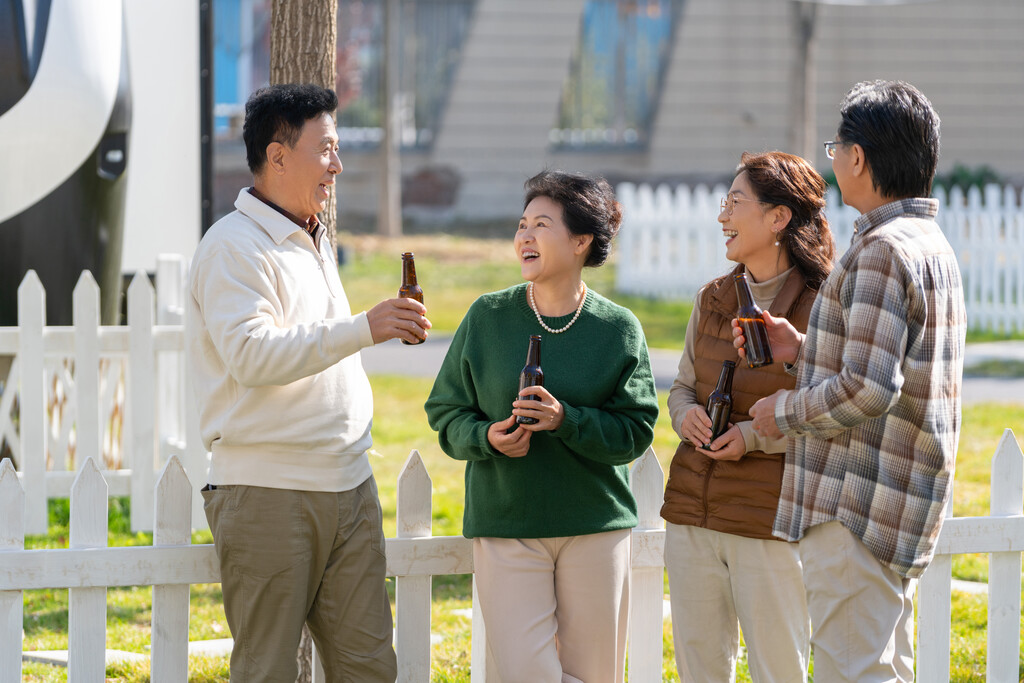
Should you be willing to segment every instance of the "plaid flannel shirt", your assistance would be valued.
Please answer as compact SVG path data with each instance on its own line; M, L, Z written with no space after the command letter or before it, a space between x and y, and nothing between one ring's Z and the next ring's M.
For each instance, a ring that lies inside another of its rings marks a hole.
M797 365L797 387L776 403L775 422L790 438L780 501L773 534L790 542L800 539L809 527L839 519L882 563L908 579L919 576L931 561L951 488L961 420L961 390L966 323L961 277L956 256L934 220L939 202L931 199L908 199L889 203L857 218L852 244L824 283L815 302Z

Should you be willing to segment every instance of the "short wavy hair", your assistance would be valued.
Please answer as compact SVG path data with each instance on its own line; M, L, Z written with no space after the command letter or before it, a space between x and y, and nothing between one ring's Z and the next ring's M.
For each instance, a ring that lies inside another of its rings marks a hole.
M605 262L610 252L611 243L620 228L622 217L622 208L608 182L602 178L593 178L582 174L545 170L526 181L524 209L537 197L547 197L561 206L565 223L571 234L578 235L590 234L593 238L584 266L596 268Z

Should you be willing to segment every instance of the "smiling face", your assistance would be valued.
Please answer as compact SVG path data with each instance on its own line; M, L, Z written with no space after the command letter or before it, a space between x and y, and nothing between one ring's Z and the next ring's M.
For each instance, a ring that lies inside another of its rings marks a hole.
M726 242L726 256L729 260L746 265L750 269L752 264L758 264L763 261L775 262L779 255L779 247L774 246L776 235L773 229L773 217L770 205L759 202L745 171L735 177L728 195L735 199L732 215L723 209L718 216Z
M327 112L305 122L299 138L293 147L273 142L268 148L268 158L271 168L267 171L279 173L284 200L282 207L297 216L304 219L325 209L329 195L329 189L334 183L335 176L342 171L342 165L338 156L338 139L334 120Z
M573 275L579 277L592 235L573 235L564 222L562 206L547 196L538 196L528 204L520 220L518 229L514 239L514 246L521 265L521 274L525 280L536 282Z

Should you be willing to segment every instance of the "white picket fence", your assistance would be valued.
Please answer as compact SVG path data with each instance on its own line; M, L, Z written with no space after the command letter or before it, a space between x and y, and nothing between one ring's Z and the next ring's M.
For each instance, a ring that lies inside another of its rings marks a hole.
M176 455L167 463L155 489L154 540L152 547L107 548L107 483L91 458L86 460L70 489L70 548L55 550L24 550L26 494L9 459L0 464L0 681L21 680L23 590L69 588L68 664L69 680L104 681L106 589L112 586L153 585L151 664L152 681L178 683L187 679L189 584L221 581L213 545L190 545L192 487ZM400 682L421 683L430 679L431 576L473 573L472 541L461 537L432 537L431 482L418 452L412 451L398 478L397 537L386 539L387 573L396 578L396 646ZM661 681L664 534L658 514L665 477L653 452L649 450L633 469L633 490L639 501L639 526L633 531L629 666L631 681ZM473 681L485 681L488 675L485 627L474 598L471 665Z
M153 585L151 676L155 683L187 680L189 584L219 582L219 569L212 545L190 546L191 485L176 457L171 458L156 485L153 546L107 548L107 483L91 458L85 461L72 486L69 549L24 550L26 494L9 459L0 464L0 681L21 680L23 590L69 588L69 680L104 681L106 589L112 586ZM991 512L988 517L947 519L940 535L936 559L921 579L918 595L917 678L925 682L949 681L951 644L951 558L956 553L990 553L989 574L987 680L994 683L1018 680L1021 613L1021 553L1024 549L1024 458L1011 430L1006 430L993 458ZM473 573L471 541L461 537L431 536L431 481L417 450L412 452L398 477L397 536L386 540L387 573L396 578L396 646L400 683L420 683L430 679L430 626L431 576ZM650 448L631 470L631 487L638 501L639 524L632 534L632 577L628 661L629 680L639 683L662 681L663 562L664 530L659 514L665 475ZM480 616L474 582L471 681L496 680L489 672L484 623Z
M71 588L69 666L77 679L102 681L107 586L154 585L152 680L182 681L187 663L188 584L219 581L213 546L190 546L189 530L206 524L199 493L209 464L199 439L195 411L188 406L182 318L183 266L180 258L160 261L156 294L144 273L135 278L128 292L128 327L106 327L98 325L98 292L92 278L85 273L75 291L74 326L46 327L44 293L37 277L29 273L19 290L19 327L0 329L0 354L17 355L0 397L0 434L18 458L20 473L7 460L0 468L0 681L20 680L23 590ZM1024 461L1011 431L1006 430L993 459L991 516L948 520L939 539L939 556L923 578L919 593L919 680L939 681L948 679L950 640L950 556L961 553L993 553L990 568L988 662L990 681L1016 681L1019 652L1021 552L1024 548ZM472 573L472 548L465 538L431 536L430 480L415 450L399 477L397 538L387 540L388 572L397 577L396 638L402 682L429 679L430 575ZM640 524L633 534L633 577L629 664L631 681L658 681L661 675L664 531L658 515L665 477L651 450L633 468L632 486L639 502ZM106 502L108 495L131 495L133 530L155 530L153 547L106 548ZM72 497L70 549L24 550L24 535L45 533L47 497ZM99 468L120 400L124 446L116 469ZM487 662L483 624L478 614L473 623L473 681L486 680ZM104 389L102 363L122 366L111 378L124 374L123 390ZM53 398L68 383L57 411Z
M721 227L717 220L720 199L729 190L725 185L669 188L623 183L616 190L623 207L624 223L620 232L616 268L616 290L627 293L671 299L691 299L702 285L736 265L726 260ZM948 193L938 187L935 195L941 203L937 221L958 256L964 281L969 326L973 329L1010 332L1024 330L1024 209L1012 186L988 185L984 192L973 186L966 194L957 186ZM837 193L828 192L826 213L836 240L838 257L849 245L858 211L840 203Z
M172 454L178 456L201 488L209 459L199 440L196 412L185 399L188 388L184 368L183 296L184 262L180 256L163 256L157 264L157 291L143 272L132 280L127 296L129 326L100 326L99 321L99 289L90 272L84 271L73 293L73 326L47 326L45 320L45 292L35 272L28 272L19 289L19 326L0 328L0 356L14 356L8 375L0 379L0 441L11 449L27 492L26 533L46 533L47 498L67 498L79 464L90 458L104 469L111 495L132 497L132 530L152 530L152 491L157 472ZM193 525L202 528L206 523L197 492L193 504Z

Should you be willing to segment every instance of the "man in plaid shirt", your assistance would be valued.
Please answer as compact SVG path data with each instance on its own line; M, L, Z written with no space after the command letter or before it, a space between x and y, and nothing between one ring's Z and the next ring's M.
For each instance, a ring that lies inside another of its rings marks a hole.
M845 96L836 140L824 143L845 203L859 210L852 243L818 293L805 337L785 321L765 314L775 359L795 364L798 388L761 399L750 412L755 430L767 436L789 435L782 491L773 533L784 540L798 541L811 618L816 681L913 681L913 597L916 580L931 561L950 494L961 419L961 389L966 318L958 260L934 220L939 203L929 198L939 150L939 118L924 95L908 83L876 81L856 84ZM737 347L744 340L736 327Z

